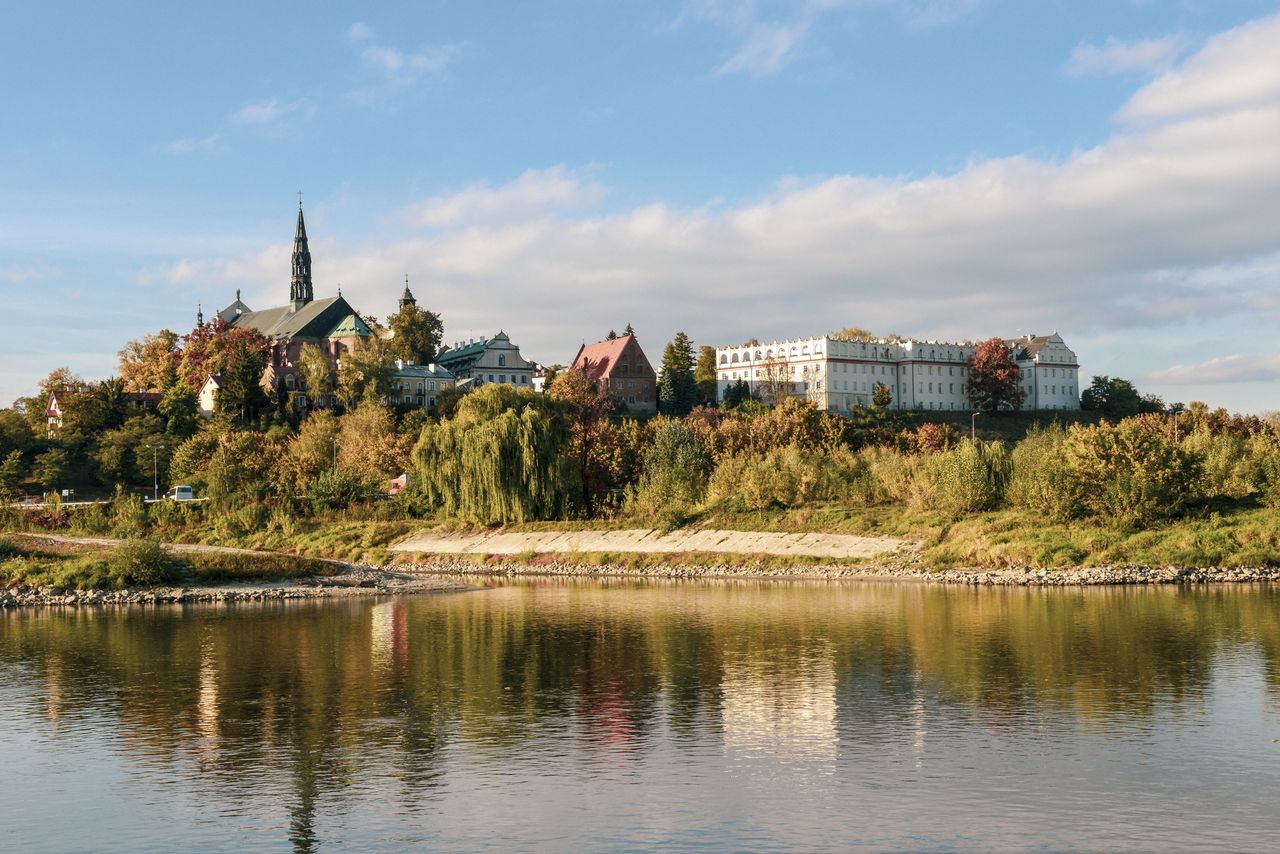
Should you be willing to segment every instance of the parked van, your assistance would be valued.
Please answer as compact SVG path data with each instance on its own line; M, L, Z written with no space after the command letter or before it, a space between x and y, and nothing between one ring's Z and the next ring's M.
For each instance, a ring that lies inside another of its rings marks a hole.
M167 497L175 501L188 501L194 499L194 493L192 487L188 485L177 485L168 493Z

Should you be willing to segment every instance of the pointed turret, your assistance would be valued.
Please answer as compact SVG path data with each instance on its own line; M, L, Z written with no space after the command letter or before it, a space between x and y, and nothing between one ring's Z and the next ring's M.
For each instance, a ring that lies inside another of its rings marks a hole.
M311 270L311 256L309 250L301 201L300 200L292 257L291 300L296 311L313 301L313 292Z
M406 273L405 280L405 287L402 296L399 301L399 307L402 311L407 307L412 306L416 306L416 300L410 290L408 282L408 276Z

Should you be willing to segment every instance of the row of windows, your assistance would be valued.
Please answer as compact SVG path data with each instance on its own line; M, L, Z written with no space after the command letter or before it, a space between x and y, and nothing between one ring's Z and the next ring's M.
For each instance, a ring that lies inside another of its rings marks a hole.
M513 375L499 374L495 380L495 374L488 374L488 382L492 383L496 382L505 384L509 382L511 385L529 384L530 380L528 375ZM476 376L477 381L484 382L484 376Z
M426 389L424 389L424 381L418 381L416 384L416 391L420 394L427 390L436 391L436 381L432 380L425 382ZM406 392L414 390L410 381L400 381L402 382L392 384L392 390L397 391ZM445 384L442 381L441 388L446 388Z

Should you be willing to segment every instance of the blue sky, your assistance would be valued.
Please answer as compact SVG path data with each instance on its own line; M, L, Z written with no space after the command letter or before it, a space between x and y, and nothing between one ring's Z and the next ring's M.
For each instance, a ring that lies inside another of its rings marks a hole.
M318 295L341 289L360 309L381 317L392 311L406 272L419 299L444 314L447 341L506 330L531 359L568 362L580 343L632 322L653 356L678 328L702 344L814 334L848 325L923 337L976 338L1057 329L1080 354L1083 374L1124 375L1171 400L1199 399L1248 411L1280 409L1280 33L1279 4L1246 0L1023 2L992 0L822 0L789 3L692 1L376 5L16 4L0 34L0 288L8 308L0 402L31 393L40 377L64 364L94 379L112 374L120 345L164 326L187 332L199 301L209 313L241 290L253 308L285 301L296 190L304 190Z

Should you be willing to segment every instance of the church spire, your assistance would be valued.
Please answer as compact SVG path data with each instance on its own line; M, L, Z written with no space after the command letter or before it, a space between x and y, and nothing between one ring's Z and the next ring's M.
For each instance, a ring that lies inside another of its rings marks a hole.
M300 197L292 257L291 300L295 310L300 309L313 300L313 292L311 270L311 256L309 250L302 207Z
M416 306L416 301L409 288L408 273L405 276L405 288L399 303L399 307L402 311L409 306Z

